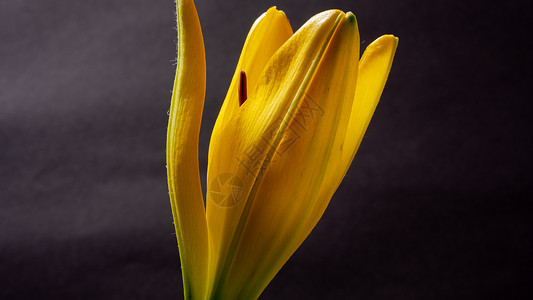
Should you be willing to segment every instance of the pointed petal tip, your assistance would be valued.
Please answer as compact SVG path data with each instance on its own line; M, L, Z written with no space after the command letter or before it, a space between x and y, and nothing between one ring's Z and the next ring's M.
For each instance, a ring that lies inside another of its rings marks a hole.
M357 23L356 16L350 11L346 13L346 20L353 24L357 25Z
M396 46L397 46L398 42L399 42L399 38L391 34L385 34L387 35L383 35L374 41L372 44L376 43L384 44L388 44L390 43Z
M276 10L279 15L280 13L280 16L285 17L283 18L288 19L284 11L282 10Z
M368 45L364 55L368 58L372 56L384 54L388 52L391 56L391 61L396 51L397 45L398 47L399 38L391 34L386 34L388 35L383 35L378 38L369 45Z
M288 21L288 19L284 11L283 10L279 10L278 11L277 6L273 6L269 8L263 15L270 14L276 15L276 17L281 18Z
M280 13L284 14L285 13L281 10L279 10L278 11L277 6L271 6L267 11L267 12L272 13Z
M278 12L277 7L278 6L272 6L266 11L269 12Z
M344 15L344 12L338 9L331 9L319 13L312 17L311 19L318 18L322 18L326 19L330 17L335 17L335 18L341 15Z

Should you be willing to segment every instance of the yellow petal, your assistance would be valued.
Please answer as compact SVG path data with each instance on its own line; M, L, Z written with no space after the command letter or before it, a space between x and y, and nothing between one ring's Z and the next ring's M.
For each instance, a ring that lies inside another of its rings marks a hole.
M287 129L287 125L301 103L327 45L338 23L341 11L329 11L320 14L311 19L282 46L269 61L258 80L255 88L249 98L221 131L212 137L211 143L212 155L208 172L207 216L210 240L210 272L212 289L209 295L218 297L225 296L231 298L231 294L225 294L229 290L226 281L232 261L262 179L261 168L268 167L267 154L276 148ZM223 198L220 188L222 183L229 183L233 191L231 202Z
M227 275L229 286L224 292L225 297L239 299L256 299L264 288L307 235L300 235L300 227L314 205L307 200L316 192L324 178L324 174L333 143L337 135L344 136L355 89L359 51L359 36L354 15L350 13L340 20L323 54L318 57L320 61L303 99L295 109L287 129L273 156L256 195L233 261Z
M330 199L342 181L353 159L377 105L389 73L398 41L397 38L391 35L386 35L379 38L368 46L360 60L354 102L351 108L349 122L344 136L338 136L333 151L337 151L339 159L331 161L326 172L329 176L323 182L318 192L313 196L316 200L309 217L302 225L303 234L311 232L324 212L328 204Z
M200 125L205 94L205 76L206 76L204 47L202 33L195 6L193 0L177 0L177 7L178 51L177 68L169 115L167 138L167 171L169 192L179 248L184 288L185 299L200 299L205 297L205 287L207 268L207 229L203 199L200 182L198 160L198 142Z
M275 52L292 36L293 32L289 22L283 11L278 11L275 7L271 7L268 11L264 13L254 22L245 42L232 80L227 94L219 114L213 130L213 135L217 135L233 116L239 107L238 94L239 74L241 70L246 73L248 90L253 91L260 75L265 66Z
M309 234L302 227L310 217L316 196L322 182L330 176L326 171L334 159L339 161L338 155L334 150L336 137L345 135L356 84L359 52L359 36L355 16L349 13L339 24L334 34L303 101L293 119L288 131L276 152L273 162L266 173L247 224L230 274L231 278L245 278L246 282L239 295L252 298L259 295L269 282ZM248 266L247 270L241 266Z
M346 150L343 156L344 172L341 178L345 175L357 151L378 103L388 77L398 43L398 39L392 35L384 35L373 42L367 47L360 61L359 70L359 74L354 101L344 145Z

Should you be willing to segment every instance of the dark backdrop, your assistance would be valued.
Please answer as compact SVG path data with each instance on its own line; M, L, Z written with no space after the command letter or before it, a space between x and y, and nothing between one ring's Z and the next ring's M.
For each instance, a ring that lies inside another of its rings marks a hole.
M380 35L389 32L401 37L396 58L381 101L355 161L318 226L263 293L262 299L517 299L531 281L531 258L532 242L525 193L531 180L531 136L527 120L531 114L531 5L526 1L425 1L421 0L329 1L205 1L197 0L207 53L207 94L200 146L201 170L205 170L210 132L234 70L245 36L256 17L273 4L286 12L295 30L314 14L335 7L357 14L363 48ZM176 39L173 1L167 0L92 0L0 1L0 299L178 299L182 297L181 277L165 177L165 132L173 78Z

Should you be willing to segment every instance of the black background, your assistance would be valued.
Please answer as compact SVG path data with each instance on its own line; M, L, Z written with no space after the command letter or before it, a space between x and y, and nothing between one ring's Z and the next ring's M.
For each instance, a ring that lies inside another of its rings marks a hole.
M273 5L286 12L295 30L314 14L331 7L354 12L358 19L363 49L381 34L392 33L400 37L399 48L382 99L352 167L317 227L262 294L263 299L519 299L531 283L531 233L528 220L532 212L525 207L531 179L531 133L527 123L531 113L531 4L526 1L424 1L420 0L332 1L196 1L203 29L207 56L207 92L200 146L200 168L204 177L210 132L232 76L245 36L256 17ZM167 116L173 79L176 38L173 1L167 0L92 0L0 1L0 299L178 299L182 297L181 277L166 183L164 154Z

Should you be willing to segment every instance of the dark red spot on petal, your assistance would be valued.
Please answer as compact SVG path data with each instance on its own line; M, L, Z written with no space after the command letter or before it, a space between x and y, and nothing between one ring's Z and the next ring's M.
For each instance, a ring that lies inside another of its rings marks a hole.
M246 101L247 97L247 89L246 74L242 69L239 74L239 85L238 89L239 99L239 107Z

